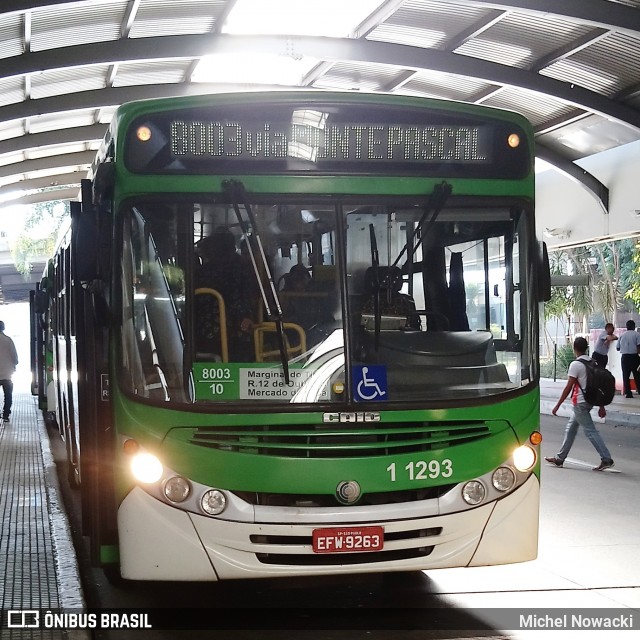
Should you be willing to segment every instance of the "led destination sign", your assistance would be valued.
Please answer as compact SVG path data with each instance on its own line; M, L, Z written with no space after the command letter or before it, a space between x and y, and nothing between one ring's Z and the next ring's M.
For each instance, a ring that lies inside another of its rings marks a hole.
M481 163L490 161L488 139L480 126L456 126L438 125L422 126L352 123L320 127L301 123L292 123L286 128L267 122L254 123L185 121L177 120L170 124L171 154L178 158L208 157L212 158L267 159L297 158L314 162L326 160L335 162L346 161L446 162Z
M530 160L524 131L514 124L495 117L444 110L409 108L399 105L365 104L292 105L284 103L260 105L246 103L153 114L138 117L128 129L125 157L128 169L136 173L159 174L281 174L422 175L476 177L524 177L530 171Z

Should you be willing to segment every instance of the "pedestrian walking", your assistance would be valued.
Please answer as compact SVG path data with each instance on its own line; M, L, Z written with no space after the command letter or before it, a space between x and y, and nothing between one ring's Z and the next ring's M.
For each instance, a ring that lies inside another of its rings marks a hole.
M596 341L592 355L593 360L599 365L606 368L608 361L608 352L612 342L617 341L618 337L614 334L615 326L611 323L607 323L605 326L605 330L601 332Z
M626 330L620 337L617 347L621 354L621 363L623 383L623 393L626 398L633 398L630 382L630 375L633 375L637 392L640 394L640 372L637 370L640 365L640 335L635 330L636 326L633 320L626 321Z
M587 384L587 366L581 363L592 359L585 354L588 348L587 339L578 336L574 341L573 348L576 359L569 366L567 383L561 394L560 398L551 413L555 415L566 398L571 395L573 407L573 413L566 427L563 441L559 452L554 457L545 457L546 461L558 467L562 467L574 442L579 426L583 428L585 434L600 456L601 460L600 464L592 469L596 471L602 471L613 466L614 462L609 451L594 424L590 413L593 406L585 401L583 391ZM603 419L606 415L606 408L600 405L598 415Z
M4 423L8 423L13 401L13 387L12 376L16 369L18 362L17 352L13 340L4 333L5 327L5 323L0 320L0 386L2 387L4 396L4 402L2 414L2 419Z

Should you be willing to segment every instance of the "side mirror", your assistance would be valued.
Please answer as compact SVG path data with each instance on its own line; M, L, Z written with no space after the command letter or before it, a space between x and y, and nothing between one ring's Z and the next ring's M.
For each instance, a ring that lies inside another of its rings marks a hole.
M113 191L115 180L115 165L111 162L101 162L97 167L93 178L92 191L92 203L99 207L102 202L111 200L113 196Z
M34 310L36 314L41 314L45 313L48 309L49 305L49 297L46 291L40 290L36 290L34 298Z
M106 215L101 204L95 205L93 201L94 188L91 180L81 180L81 192L82 202L71 202L72 246L71 244L74 283L78 286L87 283L103 280L109 272L109 262L110 234L108 230L100 228L101 219L104 225ZM108 296L99 287L92 287L91 297L93 301L95 321L98 326L108 326L110 319Z
M98 276L98 237L97 219L92 206L74 201L70 203L72 231L72 258L74 266L74 277L77 283L95 280ZM82 191L84 197L85 191L84 187Z

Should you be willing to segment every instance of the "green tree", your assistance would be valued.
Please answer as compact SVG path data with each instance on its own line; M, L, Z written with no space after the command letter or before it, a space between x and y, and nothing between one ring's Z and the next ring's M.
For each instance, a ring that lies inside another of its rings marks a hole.
M26 218L23 231L18 237L12 249L12 256L18 272L25 276L31 273L34 258L52 255L54 250L57 237L61 224L69 212L68 201L50 201L33 205L30 212Z
M636 308L640 308L640 240L635 245L633 251L626 290L624 297L632 302Z
M550 300L544 303L544 316L545 324L544 331L547 353L552 353L552 339L548 332L547 327L548 321L554 318L563 319L568 323L570 319L572 304L570 293L568 287L561 287L553 286L551 289L551 295ZM560 250L549 254L550 268L551 275L561 275L566 274L566 254Z
M633 240L621 240L565 249L557 252L560 261L565 263L565 267L571 262L571 267L562 273L586 274L590 280L588 286L569 287L567 291L567 312L573 314L580 331L586 331L592 327L593 315L598 313L597 324L602 327L604 321L610 321L619 326L618 316L621 311L631 311L630 302L625 302L624 292L632 290L634 281L640 283L640 274L633 274L634 256L639 252Z
M593 246L593 252L598 258L600 266L599 271L600 278L593 287L594 293L597 297L597 308L601 310L606 321L612 321L617 327L621 324L618 320L618 314L622 311L633 311L629 302L626 302L624 293L633 285L633 257L636 252L634 240L625 239L617 241L598 244Z
M588 319L594 308L594 303L593 286L572 286L570 290L571 310L574 316L576 324L580 332L586 332L588 328ZM597 268L590 247L584 246L582 247L571 248L566 250L567 255L572 264L572 269L573 273L581 275L587 275L590 283L597 282L599 279L597 275Z

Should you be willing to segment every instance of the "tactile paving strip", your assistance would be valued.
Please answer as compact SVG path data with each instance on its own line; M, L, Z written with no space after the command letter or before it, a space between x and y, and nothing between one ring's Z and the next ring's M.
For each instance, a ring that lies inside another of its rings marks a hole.
M15 393L10 423L0 423L0 607L5 615L8 610L34 610L59 609L61 605L57 581L55 552L49 514L49 509L37 411L35 400L31 395ZM61 632L52 630L3 629L0 633L1 640L20 640L30 638L62 638Z

